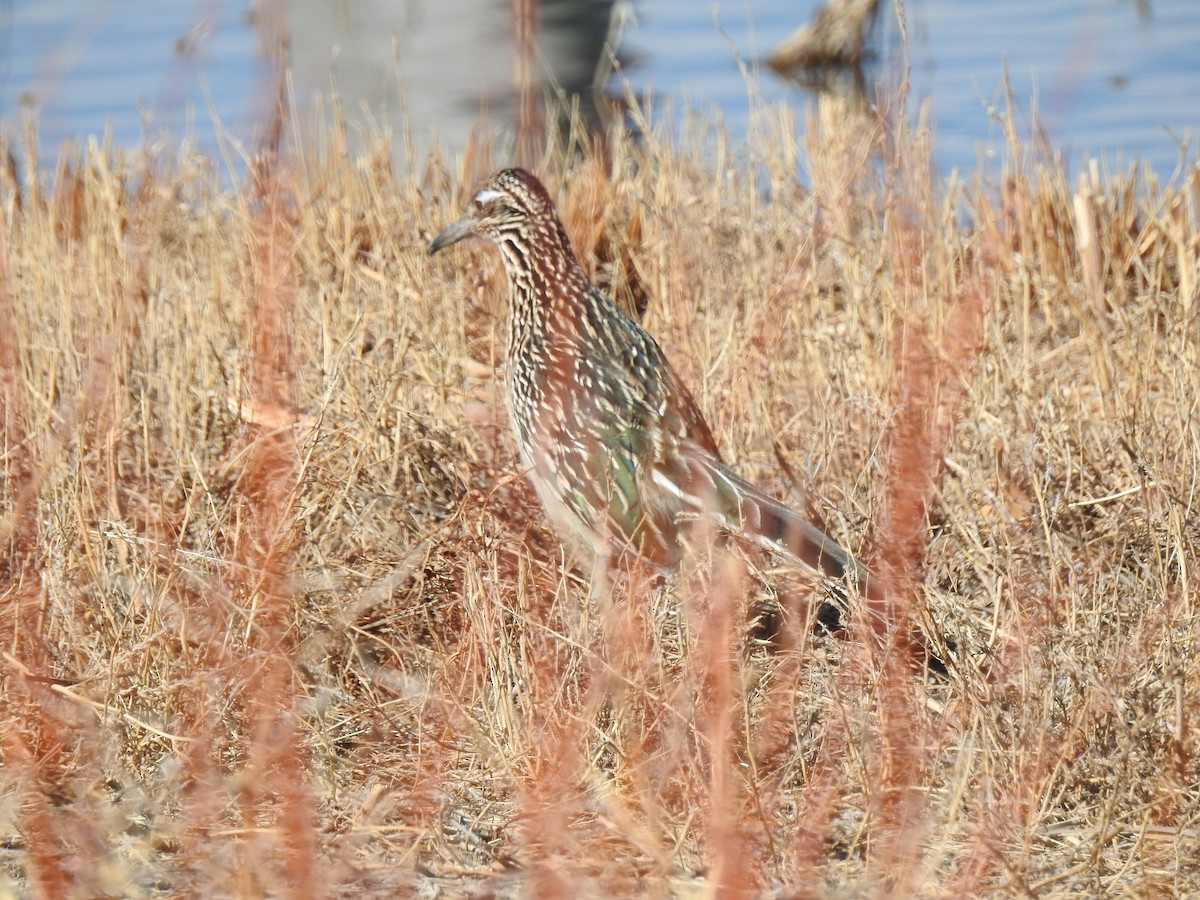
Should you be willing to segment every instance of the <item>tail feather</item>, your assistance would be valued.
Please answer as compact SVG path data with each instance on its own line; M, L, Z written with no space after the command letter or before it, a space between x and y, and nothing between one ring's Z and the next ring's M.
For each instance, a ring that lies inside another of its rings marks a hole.
M789 507L775 500L741 478L708 453L698 451L689 454L683 470L672 473L673 492L694 507L694 511L710 513L725 527L759 543L782 552L803 564L837 581L851 575L865 595L873 596L874 584L868 571L832 538Z
M887 628L887 611L878 604L886 599L880 582L833 539L792 509L773 499L729 470L712 454L693 448L694 452L677 461L671 472L670 493L684 501L693 513L711 515L724 526L764 545L776 549L836 581L851 576L872 613L872 627L878 632ZM945 674L948 666L918 627L909 636L914 662L931 672ZM836 632L841 626L841 611L835 606L826 602L818 614L818 623L827 630ZM666 471L657 471L654 477L662 483L668 482ZM845 600L845 590L837 590Z
M747 534L771 545L818 571L835 578L841 578L850 573L856 574L857 564L845 550L821 530L792 510L752 489L748 489L745 494L747 502L743 502L741 508L744 514L740 529Z

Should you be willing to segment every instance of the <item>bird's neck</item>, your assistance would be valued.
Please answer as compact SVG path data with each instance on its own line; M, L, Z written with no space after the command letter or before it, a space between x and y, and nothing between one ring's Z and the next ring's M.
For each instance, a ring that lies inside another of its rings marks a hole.
M580 298L585 297L589 289L589 282L566 241L558 235L546 235L536 246L525 242L503 241L499 244L509 282L511 307L509 359L518 358L549 343L569 342L578 334L580 318L583 313Z

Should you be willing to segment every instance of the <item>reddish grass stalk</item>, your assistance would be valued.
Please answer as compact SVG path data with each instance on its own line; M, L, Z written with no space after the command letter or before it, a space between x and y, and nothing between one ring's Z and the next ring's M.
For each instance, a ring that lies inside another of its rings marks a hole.
M245 575L240 593L250 601L250 645L254 651L242 670L247 683L246 708L251 724L244 791L251 807L243 810L249 828L257 827L279 805L276 819L284 866L280 873L292 897L311 897L320 894L314 814L306 786L307 766L301 739L303 725L298 707L304 694L293 667L294 639L291 573L296 541L293 505L299 474L295 443L290 427L265 430L255 424L241 485L246 503L246 520L238 531L235 557ZM289 210L291 196L281 183L273 154L268 153L255 168L255 232L250 261L252 299L250 389L253 402L262 409L285 410L291 407L291 341L293 313L292 263L296 229ZM260 860L246 855L243 864L250 883L259 883Z
M587 854L581 851L588 839L575 821L584 808L586 791L580 779L586 761L583 753L588 729L602 705L613 697L612 679L605 674L603 660L584 676L584 683L570 686L582 690L584 700L577 706L565 706L563 700L576 694L564 681L573 676L564 664L566 648L552 628L546 627L551 613L549 604L539 604L536 613L541 618L538 638L534 643L533 680L535 720L530 723L538 738L531 761L530 778L523 797L523 813L531 819L523 836L533 856L531 885L536 896L569 896L580 892L580 879L587 867ZM638 643L630 612L613 602L612 585L607 583L609 608L605 623L606 651L622 658L607 660L617 671L626 671L625 657L635 658ZM630 602L642 592L630 589ZM550 586L542 586L547 593L553 590Z
M567 896L576 892L568 878L568 861L580 858L572 850L576 840L571 834L572 814L578 810L580 793L577 784L581 756L579 751L584 738L584 721L576 710L562 708L562 687L564 673L559 654L555 652L556 638L544 630L535 644L537 656L534 662L532 686L536 699L532 708L538 712L530 727L539 737L530 766L530 773L524 796L524 811L529 820L523 836L531 853L531 885L535 895L544 897Z
M880 521L877 572L880 588L864 599L864 614L855 623L856 642L868 649L874 681L874 705L879 741L873 781L873 872L887 892L911 893L921 856L922 820L927 799L929 733L922 716L915 673L921 670L927 648L917 629L929 519L937 500L943 459L952 437L964 391L981 346L985 307L981 274L976 273L946 325L939 350L934 351L927 326L916 314L925 286L920 279L921 233L915 226L896 225L894 257L907 310L906 326L901 330L895 377L899 413L891 436L886 492ZM828 725L813 772L794 851L800 892L816 891L822 844L828 835L836 799L845 781L839 761L850 738L844 726L834 720ZM835 695L854 696L861 676L852 653L835 681Z
M888 879L915 876L920 853L921 819L926 802L928 771L926 737L911 662L920 665L926 649L917 629L928 537L928 524L939 497L943 458L949 449L964 393L981 346L985 307L981 273L976 272L952 312L937 352L913 313L921 307L916 298L926 291L919 261L925 259L917 228L897 225L894 255L909 315L902 330L895 380L899 413L890 446L888 485L881 516L880 569L887 596L868 599L869 622L882 640L882 655L876 658L879 675L877 699L882 751L878 805L879 823L887 837L878 863ZM889 881L888 888L908 893L913 886L910 882Z
M0 388L3 398L4 496L11 499L11 509L0 524L0 535L6 551L0 554L0 632L4 637L4 673L0 680L3 764L16 778L23 801L21 827L31 868L30 877L40 897L64 897L73 880L65 863L66 845L57 830L49 796L65 777L67 737L64 725L52 709L50 656L44 638L46 600L36 507L40 473L34 461L35 444L27 428L15 314L9 289L7 230L0 219Z
M545 147L546 128L542 115L542 98L537 77L538 63L537 10L538 0L513 0L515 39L515 79L519 102L515 156L516 163L534 169Z
M918 634L918 613L931 514L938 502L943 458L948 451L964 392L981 346L985 304L981 277L976 273L946 325L939 350L934 351L927 327L915 317L926 288L920 261L925 259L918 228L898 224L894 231L896 246L893 252L909 317L901 331L895 383L899 413L891 441L886 494L881 515L879 569L887 589L885 597L868 599L868 621L881 641L870 645L883 653L875 658L879 674L877 702L882 748L877 809L885 836L878 869L889 879L888 888L907 893L914 885L890 879L915 876L920 853L920 820L926 800L928 765L924 726L911 663L919 667L926 649Z
M705 609L701 611L696 663L700 674L700 701L697 711L697 724L707 750L709 771L707 841L710 889L719 897L751 897L757 889L757 865L761 860L751 858L751 848L744 829L746 798L740 782L738 761L742 744L737 711L740 707L740 684L735 677L738 664L734 639L739 630L735 615L738 605L735 598L743 595L746 584L741 564L730 554L720 552Z

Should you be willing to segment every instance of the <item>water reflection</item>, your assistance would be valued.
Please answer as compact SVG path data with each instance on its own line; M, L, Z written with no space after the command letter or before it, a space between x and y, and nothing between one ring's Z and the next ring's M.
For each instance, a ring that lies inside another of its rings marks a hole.
M471 133L481 129L500 141L524 128L540 131L545 95L558 96L566 108L577 98L581 114L591 122L597 115L592 83L604 57L614 0L543 0L539 3L504 0L447 0L401 3L377 0L340 3L300 0L290 6L291 58L298 97L303 107L335 85L345 104L365 107L397 127L407 120L412 140L423 147L436 137L452 148L464 148Z

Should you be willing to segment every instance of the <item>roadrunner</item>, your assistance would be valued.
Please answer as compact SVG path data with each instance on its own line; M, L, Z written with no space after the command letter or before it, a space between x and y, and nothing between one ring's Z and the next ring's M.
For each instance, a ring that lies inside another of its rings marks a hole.
M688 524L706 516L723 528L781 552L836 580L851 575L865 593L871 594L871 576L828 534L726 468L703 414L651 335L590 282L577 262L548 192L534 176L520 169L507 169L493 176L476 194L469 213L434 237L431 254L472 235L488 239L500 250L509 283L511 314L507 358L508 410L523 463L556 530L566 540L579 540L594 553L637 554L663 569L673 568L682 556L681 537Z

